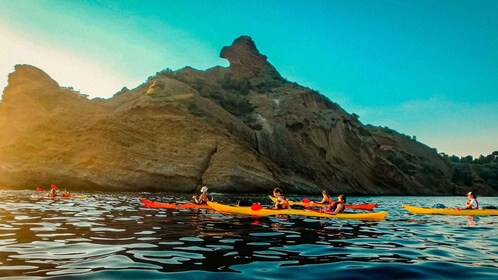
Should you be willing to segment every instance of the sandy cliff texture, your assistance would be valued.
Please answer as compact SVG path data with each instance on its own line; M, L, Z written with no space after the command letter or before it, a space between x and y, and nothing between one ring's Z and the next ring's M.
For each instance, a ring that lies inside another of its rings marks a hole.
M212 191L235 192L267 192L277 184L290 193L318 193L323 189L351 194L453 194L457 188L451 182L451 168L433 149L391 130L363 125L340 107L315 91L285 80L258 50L251 38L244 35L222 50L220 55L231 63L229 68L216 67L203 71L187 67L177 71L166 70L158 73L133 90L123 89L109 99L89 99L75 91L61 87L42 70L29 65L18 65L10 76L0 106L0 186L15 188L29 188L54 183L73 189L126 190L152 190L192 192L201 184L207 184ZM494 189L483 187L481 192L492 194Z

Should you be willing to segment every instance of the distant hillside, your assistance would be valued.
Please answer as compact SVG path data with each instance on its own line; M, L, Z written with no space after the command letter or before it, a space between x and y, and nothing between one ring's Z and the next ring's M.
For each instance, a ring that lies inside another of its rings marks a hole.
M221 51L221 56L229 61L230 67L214 67L205 71L186 67L177 71L166 70L156 73L135 89L124 88L109 99L90 99L69 88L64 88L38 68L27 65L17 65L11 75L0 105L0 186L11 188L32 188L53 183L72 189L79 189L194 192L201 184L207 184L213 192L269 192L274 186L280 186L288 193L319 193L323 188L335 193L360 194L402 194L425 195L466 193L463 182L453 180L455 167L432 148L387 128L362 125L356 115L347 113L337 104L315 91L284 79L258 50L250 37L242 36ZM498 194L497 190L485 183L480 186L481 194Z
M452 177L451 182L465 190L475 190L478 194L483 187L485 189L490 186L495 192L498 192L498 151L494 151L494 152L486 156L481 155L480 157L475 159L471 156L461 157L453 156L449 156L443 153L440 154L452 168Z

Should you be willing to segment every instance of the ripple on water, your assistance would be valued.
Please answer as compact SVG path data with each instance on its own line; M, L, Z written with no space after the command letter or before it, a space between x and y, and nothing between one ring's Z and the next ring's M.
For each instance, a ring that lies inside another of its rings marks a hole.
M342 278L423 278L494 278L498 272L498 236L496 216L479 218L412 215L400 208L400 202L417 205L434 204L435 199L446 205L461 202L461 198L401 197L377 197L349 198L354 201L379 203L379 211L389 210L388 220L378 222L317 219L294 216L263 217L259 218L220 214L210 210L171 210L142 208L135 194L120 194L98 193L85 200L71 201L44 201L28 199L30 192L3 192L0 206L0 275L7 273L20 277L37 276L41 277L56 276L62 279L68 276L76 279L139 278L219 278L227 279L316 278L331 275ZM189 200L188 196L181 195L175 196L167 195L154 198L160 201ZM234 204L239 197L218 195L219 201ZM481 198L481 203L498 204L498 198ZM267 196L253 196L252 201L265 201Z

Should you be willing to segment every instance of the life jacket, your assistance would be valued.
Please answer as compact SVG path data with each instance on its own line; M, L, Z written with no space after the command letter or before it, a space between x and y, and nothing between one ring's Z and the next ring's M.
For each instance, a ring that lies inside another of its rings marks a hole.
M467 200L469 201L467 202L469 206L468 207L467 209L479 209L479 204L477 200L478 199L469 199L471 200ZM474 200L476 204L476 208L472 208L472 200Z
M282 195L280 195L277 199L277 209L287 209L289 206L289 204L286 197Z
M329 211L333 211L332 212L336 210L338 205L340 204L344 205L344 203L339 201L334 201L329 207Z

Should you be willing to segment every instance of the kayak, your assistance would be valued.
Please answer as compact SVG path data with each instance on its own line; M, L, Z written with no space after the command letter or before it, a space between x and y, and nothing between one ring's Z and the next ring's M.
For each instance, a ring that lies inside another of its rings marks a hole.
M347 209L364 210L372 211L378 204L376 203L372 203L374 204L361 204L349 205L345 205L346 210ZM293 205L312 206L328 206L329 204L316 203L311 201L309 202L289 201L289 205ZM272 201L276 203L276 198L272 196L269 196Z
M426 208L407 205L403 205L403 208L413 214L417 214L442 215L465 216L491 216L498 215L498 209L470 209L448 208Z
M164 203L152 201L144 198L143 198L138 199L143 203L146 208L152 208L173 209L189 209L193 208L204 209L212 209L208 205L204 204L199 205L194 203L186 203L182 204L172 203Z
M33 199L86 199L86 196L74 195L72 195L68 197L58 196L54 197L46 196L38 196L34 195L30 197Z
M208 202L208 205L218 212L233 214L238 214L258 216L286 215L298 215L312 217L322 217L326 218L347 219L358 220L377 221L381 220L385 218L388 212L380 212L358 213L340 213L335 215L325 212L315 210L301 209L276 209L264 208L257 210L253 210L252 207L238 206L231 206L213 202Z

